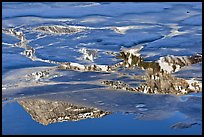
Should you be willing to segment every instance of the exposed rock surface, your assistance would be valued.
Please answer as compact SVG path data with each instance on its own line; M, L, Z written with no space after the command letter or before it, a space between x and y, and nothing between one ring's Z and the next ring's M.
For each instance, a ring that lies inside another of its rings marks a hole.
M87 27L77 26L63 26L57 25L53 25L51 26L40 26L34 29L36 31L44 32L44 33L59 34L72 34L80 32L85 30L86 28Z
M140 92L148 94L174 94L179 95L186 94L192 92L198 92L202 90L202 82L191 79L190 80L186 80L182 78L178 78L170 74L178 71L183 67L202 62L202 56L201 54L197 54L192 56L171 56L161 57L158 61L152 62L148 62L143 59L138 52L144 47L140 45L140 46L136 47L132 49L123 49L118 56L119 58L123 59L123 63L121 63L123 67L132 68L137 67L146 71L145 75L138 77L143 79L146 82L140 84L140 86L136 87L132 87L120 81L104 81L101 83L109 86L115 89L121 89L125 90L130 91Z
M103 111L96 108L91 108L83 106L80 106L76 105L61 101L53 101L41 99L28 99L24 100L19 100L18 103L31 115L34 120L44 125L46 125L57 122L70 121L77 121L90 118L99 118L104 116L110 114L110 112Z
M79 63L71 62L60 62L48 60L41 59L35 56L35 49L28 45L28 41L25 37L22 31L17 31L12 28L8 29L2 29L3 33L13 36L21 41L13 45L24 49L23 55L35 61L40 61L49 63L57 65L53 70L70 70L86 72L86 71L101 72L114 72L118 73L118 69L135 69L135 67L140 69L145 70L145 74L141 76L129 76L135 79L145 80L146 81L142 83L137 87L131 87L127 84L120 81L115 82L110 80L104 81L101 83L112 87L115 89L121 89L131 91L141 92L147 94L174 94L178 95L187 94L191 92L197 92L202 91L202 82L195 79L189 79L177 78L171 74L180 70L184 67L188 66L202 62L202 54L197 54L190 56L176 56L170 55L163 57L156 61L144 61L144 58L140 56L140 50L142 50L144 46L142 45L138 45L134 47L128 48L122 48L120 53L114 53L115 57L123 60L111 65L100 65L93 63L90 65L83 65ZM64 26L54 25L52 26L41 26L34 29L35 30L46 32L55 33L59 34L60 33L70 34L79 32L88 28L81 26ZM34 79L38 81L46 77L50 78L48 73L42 70L42 71L32 73L27 75L27 79ZM84 54L84 59L90 60L92 62L97 57L97 52L83 48L79 51ZM4 88L8 88L8 86L3 86ZM88 29L93 29L92 27Z

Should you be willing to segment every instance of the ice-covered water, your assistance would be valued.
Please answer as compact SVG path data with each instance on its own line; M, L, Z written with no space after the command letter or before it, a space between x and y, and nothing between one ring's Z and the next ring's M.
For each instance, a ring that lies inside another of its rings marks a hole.
M166 3L143 3L121 2L104 3L88 2L77 3L73 2L61 3L23 3L2 3L2 10L2 94L3 134L201 134L202 122L202 85L202 8L201 3L176 2ZM83 110L76 113L77 107ZM22 115L19 120L18 115Z

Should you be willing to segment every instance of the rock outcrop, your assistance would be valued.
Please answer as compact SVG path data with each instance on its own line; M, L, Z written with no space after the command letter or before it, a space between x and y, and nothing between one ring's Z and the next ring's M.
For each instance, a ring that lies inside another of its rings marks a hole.
M116 56L124 60L122 64L121 62L121 66L128 68L132 68L137 67L143 70L145 70L145 75L141 76L135 76L134 79L138 79L139 78L143 80L145 80L145 82L140 84L138 87L132 87L125 83L120 81L109 81L111 80L104 81L101 83L107 85L115 89L121 89L129 91L139 92L147 94L171 94L180 95L187 94L191 92L198 92L202 90L202 82L192 79L187 80L182 78L178 78L172 75L172 73L179 71L183 67L202 62L202 56L201 54L197 54L192 56L170 56L162 57L157 61L150 62L146 61L144 61L143 56L142 58L138 52L143 48L140 44L140 46L133 48L122 50L118 56Z
M87 27L79 26L65 26L57 25L53 25L51 26L40 26L34 29L34 31L42 32L44 33L59 34L72 34L80 32L85 30L86 28Z
M67 121L77 121L86 119L91 118L99 118L112 113L109 112L100 110L97 108L88 107L84 106L80 106L76 105L61 101L55 101L40 99L26 99L24 100L19 100L18 102L31 116L34 120L44 125L47 125L53 123Z
M138 45L134 47L128 48L122 48L119 53L114 53L115 57L123 60L115 64L111 65L100 65L93 63L90 65L83 65L79 63L71 62L60 62L48 60L41 59L35 56L35 49L28 45L28 41L25 37L22 31L17 31L12 28L8 29L2 29L3 33L13 36L20 40L20 42L13 45L17 47L24 48L24 52L22 54L31 59L36 61L40 61L49 63L57 65L53 70L71 70L84 72L88 71L97 72L114 72L119 73L118 70L121 69L133 69L136 67L140 69L145 71L145 74L141 76L130 76L134 79L138 79L146 81L142 83L137 87L131 87L126 83L119 81L114 82L109 80L101 82L104 84L114 88L115 89L121 89L131 91L141 92L147 94L173 94L180 95L187 94L191 92L197 92L202 91L202 82L194 79L189 79L177 78L171 74L177 72L184 67L188 66L202 62L202 54L197 54L190 56L179 56L169 55L164 57L160 57L160 59L156 61L144 61L144 58L140 56L140 50L142 50L144 46L142 45ZM41 26L34 29L35 30L45 32L61 34L70 34L79 32L88 28L81 26L63 26L55 25L53 26ZM97 56L97 52L83 48L80 52L84 53L84 59L87 59L93 62L94 58ZM29 76L35 77L35 79L39 81L40 79L45 77L49 73L44 73L44 71L38 72L26 75Z

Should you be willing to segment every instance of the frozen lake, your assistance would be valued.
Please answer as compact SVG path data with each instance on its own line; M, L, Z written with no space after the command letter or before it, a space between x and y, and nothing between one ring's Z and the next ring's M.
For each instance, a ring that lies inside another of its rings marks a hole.
M51 3L47 2L39 3L10 3L2 2L2 108L2 134L119 134L191 134L202 135L202 3L198 2L144 3L122 2L83 2L79 3L71 2Z

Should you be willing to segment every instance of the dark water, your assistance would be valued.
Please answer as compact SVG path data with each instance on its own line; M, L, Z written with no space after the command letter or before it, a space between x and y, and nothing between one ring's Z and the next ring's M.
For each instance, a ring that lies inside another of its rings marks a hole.
M186 82L194 81L202 85L202 8L201 3L174 2L168 3L132 3L128 2L102 3L85 2L81 3L20 3L2 3L2 82L2 130L3 134L202 134L202 92L202 88L198 87L185 86ZM163 62L161 57L166 57L167 61L177 64L171 68ZM139 87L143 83L149 90L145 88L138 89L129 87ZM153 87L153 84L158 85L157 93ZM114 68L114 64L120 64L121 66ZM121 80L123 84L119 84L116 82ZM175 94L179 91L179 95Z

